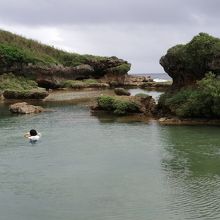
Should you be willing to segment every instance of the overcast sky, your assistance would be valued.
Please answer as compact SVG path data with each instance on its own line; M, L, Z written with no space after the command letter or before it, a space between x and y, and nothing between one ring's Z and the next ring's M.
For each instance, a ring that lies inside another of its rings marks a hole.
M192 37L200 32L207 32L220 38L220 30L219 26L220 20L220 0L116 0L18 0L0 0L0 28L31 38L35 39L47 44L54 45L55 47L83 54L90 54L110 56L116 56L129 61L132 65L131 73L144 73L163 72L162 68L159 64L160 57L165 54L168 48L179 43L187 43Z

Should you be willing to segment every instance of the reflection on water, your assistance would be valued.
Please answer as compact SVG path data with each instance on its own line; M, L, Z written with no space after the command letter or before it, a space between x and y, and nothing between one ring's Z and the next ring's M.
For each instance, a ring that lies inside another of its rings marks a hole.
M157 101L158 101L160 95L164 93L164 91L155 91L151 90L153 91L150 90L137 88L138 89L131 89L128 91L132 94L130 95L135 95L139 93L142 93L147 94L151 96Z
M75 219L80 220L90 219L94 220L113 219L122 220L126 219L135 220L157 219L155 220L214 219L220 219L220 152L219 127L197 126L161 126L153 121L139 122L135 119L129 122L127 118L119 118L106 115L95 117L91 115L87 107L74 105L70 103L41 103L46 107L55 110L54 112L47 112L37 115L11 116L6 107L0 105L0 197L2 202L0 204L1 220L58 220L62 219L69 220ZM22 135L31 128L35 128L42 133L42 139L35 145L30 145Z
M219 127L210 127L206 126L200 127L183 127L167 127L163 130L164 152L162 162L162 166L165 172L167 183L169 187L170 193L173 196L168 198L170 204L170 208L172 208L174 213L178 213L180 212L184 213L187 219L220 219L220 203L219 205L220 197L220 152Z

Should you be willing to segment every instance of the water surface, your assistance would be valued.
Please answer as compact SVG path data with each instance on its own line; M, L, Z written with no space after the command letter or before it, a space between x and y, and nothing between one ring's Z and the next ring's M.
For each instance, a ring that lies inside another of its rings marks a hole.
M47 112L37 115L12 116L8 113L7 106L0 105L0 211L2 220L74 220L145 220L149 220L220 219L220 150L219 127L203 126L161 126L154 122L142 122L122 123L110 116L102 116L98 118L90 115L88 108L68 103L45 103L46 107L53 109L56 112ZM31 145L22 135L31 128L35 128L41 132L43 137L37 144Z

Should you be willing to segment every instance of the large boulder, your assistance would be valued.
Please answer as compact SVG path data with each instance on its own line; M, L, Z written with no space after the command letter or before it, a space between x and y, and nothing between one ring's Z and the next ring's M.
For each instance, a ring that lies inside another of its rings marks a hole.
M172 88L175 89L179 89L183 87L195 84L197 80L201 80L207 72L211 71L217 75L220 71L220 39L211 36L205 33L201 33L196 36L188 43L184 45L178 45L171 48L167 51L167 54L160 59L160 63L163 67L166 73L173 79L173 83Z
M29 105L29 104L25 102L20 102L22 103L16 103L9 106L9 108L10 112L20 114L27 114L36 113L40 113L45 111L44 108L43 108L40 106Z
M139 101L140 105L140 111L146 115L153 115L155 113L156 103L154 99L153 100L152 96L140 94L141 95L136 95L135 97L138 103Z

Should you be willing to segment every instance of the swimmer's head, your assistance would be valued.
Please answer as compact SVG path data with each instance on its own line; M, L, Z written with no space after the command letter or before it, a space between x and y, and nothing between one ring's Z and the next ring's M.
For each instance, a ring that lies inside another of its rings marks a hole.
M36 136L37 135L37 131L33 129L31 130L30 131L30 136Z

